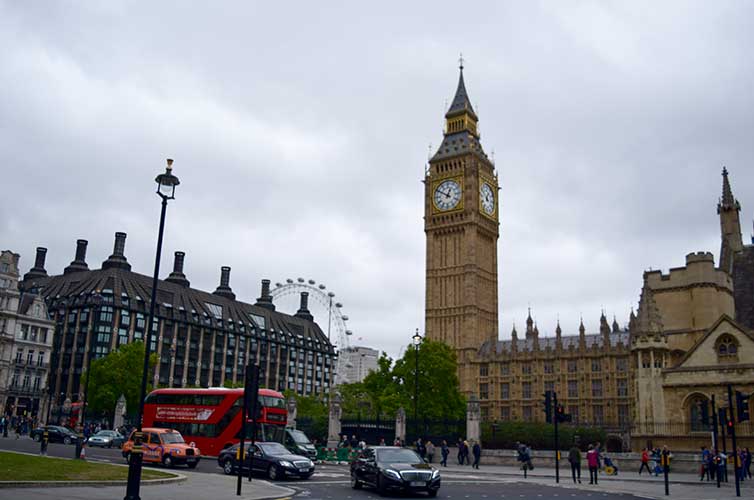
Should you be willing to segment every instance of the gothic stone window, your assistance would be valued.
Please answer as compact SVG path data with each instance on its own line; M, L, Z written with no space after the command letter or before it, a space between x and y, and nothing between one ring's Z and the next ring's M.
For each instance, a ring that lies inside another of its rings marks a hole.
M531 399L532 387L532 386L531 382L523 382L522 385L522 398L525 399Z
M480 385L480 399L485 400L489 399L488 383L483 383L481 384Z
M507 421L510 420L510 407L505 406L500 408L500 414L501 420Z
M601 397L603 396L602 389L602 381L598 379L593 379L592 382L592 397Z
M525 374L531 374L532 372L532 368L530 363L523 363L521 367L522 373Z
M723 334L718 340L716 344L716 350L719 362L734 362L738 361L738 344L734 337L728 334Z
M576 373L578 369L578 367L577 360L568 360L568 363L567 368L569 373Z
M592 372L600 372L601 370L601 360L599 359L593 359L591 363Z
M571 398L577 398L578 396L578 381L576 380L569 380L568 383L568 397Z
M628 383L627 379L623 378L618 378L617 380L616 378L617 388L617 395L620 397L624 397L628 396Z
M508 383L502 383L500 387L501 389L501 399L506 400L510 399L510 384Z
M501 375L509 375L510 373L510 365L507 363L503 363L500 365L500 369Z
M709 403L706 397L699 395L695 395L690 401L688 410L690 427L692 432L703 432L709 430Z
M545 362L544 367L544 372L547 374L552 374L554 371L554 363L552 362Z
M616 371L621 372L623 372L627 371L628 361L629 360L625 357L621 357L616 359Z
M480 364L479 367L479 374L481 377L485 377L488 376L488 364L484 363L486 364Z

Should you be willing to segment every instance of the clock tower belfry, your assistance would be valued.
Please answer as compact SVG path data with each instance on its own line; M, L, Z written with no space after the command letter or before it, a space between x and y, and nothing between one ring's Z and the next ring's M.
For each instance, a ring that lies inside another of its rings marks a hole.
M499 218L498 181L494 166L483 150L477 126L478 118L467 95L461 65L457 90L451 105L445 116L445 128L442 144L429 162L429 168L423 181L425 185L426 293L425 328L428 338L445 342L457 352L461 390L467 394L478 391L474 387L475 376L468 361L485 342L496 342L498 335L497 249L499 234Z

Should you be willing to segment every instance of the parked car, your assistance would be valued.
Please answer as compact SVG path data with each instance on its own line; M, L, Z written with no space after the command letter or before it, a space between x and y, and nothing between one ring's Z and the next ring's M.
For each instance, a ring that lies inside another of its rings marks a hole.
M359 489L364 485L372 487L376 490L378 494L383 495L390 491L415 492L426 492L431 497L436 497L441 485L441 479L439 470L426 463L415 451L409 449L397 447L370 447L362 451L358 457L350 464L351 482L352 489Z
M87 439L86 444L89 446L95 446L111 448L114 446L120 448L125 441L125 437L116 431L112 430L101 430Z
M315 447L311 442L304 432L300 430L287 428L285 431L285 447L292 453L305 456L312 460L315 460L317 455L317 451Z
M180 433L172 429L160 428L143 428L142 432L144 436L142 445L143 457L143 462L152 463L160 463L167 467L184 464L192 469L197 466L201 458L200 450L191 444L187 444ZM134 443L133 438L135 430L123 445L122 450L123 457L129 462Z
M310 478L315 471L315 464L306 456L291 454L281 443L271 442L260 442L253 446L244 444L246 451L243 463L243 471L248 473L250 460L252 464L253 472L265 474L269 479L274 480L296 477L304 479ZM238 455L239 443L221 451L218 457L218 463L225 474L230 475L237 471L240 461ZM253 460L249 451L253 454Z
M44 431L47 430L49 442L58 442L66 444L70 444L75 443L78 438L77 434L68 428L61 426L50 425L32 430L30 435L34 441L38 442L42 439Z

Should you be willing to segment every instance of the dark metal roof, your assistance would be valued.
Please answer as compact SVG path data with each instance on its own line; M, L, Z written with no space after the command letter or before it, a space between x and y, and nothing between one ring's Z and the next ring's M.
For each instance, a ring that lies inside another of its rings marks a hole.
M159 279L157 295L157 317L215 328L238 333L242 324L246 333L256 330L269 340L289 343L313 340L312 349L333 352L333 347L321 329L315 322L266 308ZM71 307L84 306L94 291L99 291L105 298L105 304L126 309L147 313L150 299L152 278L123 268L115 267L34 279L23 282L24 289L31 291L38 290L45 298L49 307L56 307L64 298Z
M467 131L461 131L459 132L445 135L441 144L431 161L440 160L463 154L473 153L487 160L487 156L483 149L481 144L477 137Z
M477 116L473 109L466 90L463 75L463 66L460 70L458 86L453 100L446 114L446 118L468 110L475 118Z

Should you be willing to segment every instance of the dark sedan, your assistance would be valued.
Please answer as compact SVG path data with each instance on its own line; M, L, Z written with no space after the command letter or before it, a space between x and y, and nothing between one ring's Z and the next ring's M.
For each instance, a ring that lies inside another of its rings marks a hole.
M245 445L246 451L243 467L243 471L248 472L250 459L252 463L253 472L265 474L269 479L274 480L296 477L304 479L308 479L315 472L315 465L309 458L299 455L291 454L282 444L274 442L260 442L253 446ZM218 462L224 473L229 475L237 472L239 464L238 453L240 444L236 444L220 452ZM249 453L250 449L253 454L253 461Z
M70 444L75 443L78 437L74 432L64 427L51 425L49 426L37 428L31 431L30 436L37 442L41 441L44 431L47 430L49 442L61 442L65 444Z
M425 462L417 453L410 449L395 447L374 447L363 450L359 457L350 464L352 488L359 489L364 485L372 487L382 496L390 491L413 492L426 492L431 497L435 497L440 489L441 483L440 472Z

